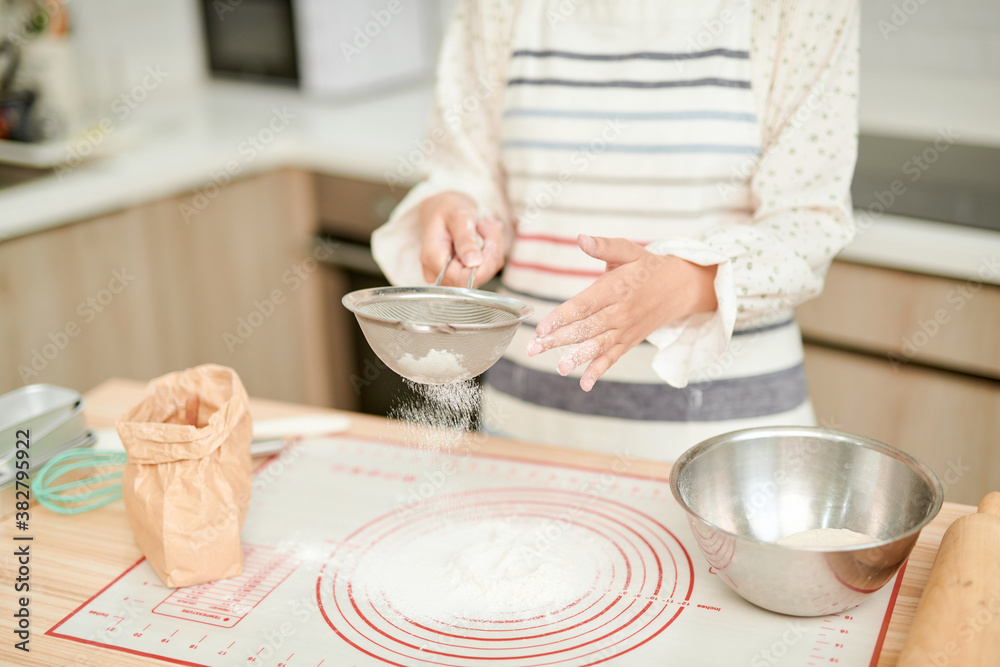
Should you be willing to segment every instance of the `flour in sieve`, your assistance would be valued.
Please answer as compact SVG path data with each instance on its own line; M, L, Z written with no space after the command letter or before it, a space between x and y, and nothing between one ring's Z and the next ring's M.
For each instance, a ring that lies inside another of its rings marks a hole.
M776 544L793 547L834 548L863 545L878 542L878 538L846 529L823 528L803 531L786 536L776 541Z
M442 525L433 530L408 538L405 545L389 545L379 551L367 553L352 575L352 588L363 592L366 599L388 606L411 620L469 626L478 621L487 622L521 620L542 616L561 610L587 594L594 585L593 537L581 527L570 527L556 540L547 542L539 549L540 538L552 523L539 518L520 517L513 519L486 518Z
M438 384L450 378L459 378L465 376L468 372L462 364L459 356L447 350L432 349L425 356L418 358L408 352L397 359L397 363L404 377L414 382L425 384Z

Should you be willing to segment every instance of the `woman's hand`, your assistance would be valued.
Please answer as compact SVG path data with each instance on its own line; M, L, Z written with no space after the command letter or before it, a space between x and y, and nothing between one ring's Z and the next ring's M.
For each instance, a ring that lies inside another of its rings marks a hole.
M450 254L452 258L441 285L466 287L472 267L476 267L475 286L482 285L495 275L504 264L502 224L491 216L478 217L476 204L466 195L456 192L447 192L430 197L421 204L419 213L422 230L422 245L420 257L425 280L431 284L436 278Z
M714 285L717 266L702 266L671 256L657 255L626 239L580 236L577 240L579 247L588 255L606 262L605 274L579 294L551 311L536 327L537 337L528 344L529 357L563 345L579 344L560 360L557 369L564 377L580 364L591 362L579 382L584 391L590 391L596 382L620 357L662 326L695 313L714 311L717 307Z

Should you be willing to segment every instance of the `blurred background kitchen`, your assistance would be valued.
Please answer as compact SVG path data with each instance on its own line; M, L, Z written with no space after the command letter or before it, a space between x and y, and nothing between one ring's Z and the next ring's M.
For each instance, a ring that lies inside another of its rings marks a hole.
M424 140L435 54L453 2L449 0L0 0L0 393L41 381L84 391L112 376L142 379L209 361L235 367L251 395L385 414L403 389L397 376L382 366L339 301L343 293L386 283L370 256L369 237L419 175L434 144ZM863 0L860 155L853 188L859 235L832 267L823 296L799 309L812 395L821 425L866 434L909 450L935 468L952 501L973 502L1000 485L1000 5L995 0Z

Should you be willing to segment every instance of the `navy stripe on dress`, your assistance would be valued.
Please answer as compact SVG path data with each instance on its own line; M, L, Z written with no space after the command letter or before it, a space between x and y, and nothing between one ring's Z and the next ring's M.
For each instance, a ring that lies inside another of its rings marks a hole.
M520 365L507 358L502 358L486 372L485 382L494 389L523 401L543 407L577 414L647 421L689 422L694 421L706 422L750 418L790 411L802 405L808 398L804 367L800 364L784 370L748 377L724 379L690 384L682 389L659 383L630 383L599 380L590 392L579 391L577 379L539 371Z
M706 110L664 111L650 112L606 111L590 111L555 109L527 108L508 108L503 112L503 117L533 117L566 118L595 120L623 120L644 121L667 120L714 120L753 123L757 121L756 115L752 113Z
M639 52L615 54L592 54L559 50L541 50L519 49L513 51L512 57L559 58L598 61L648 60L687 60L711 57L722 57L738 59L749 59L749 52L744 50L734 50L718 48L695 52Z
M731 154L759 154L760 146L731 144L623 144L603 142L600 146L601 152L632 153L645 154L708 153ZM595 147L589 143L545 141L539 140L522 140L512 139L502 141L502 147L510 149L534 149L568 151L595 151Z
M573 182L580 182L620 185L645 186L710 186L722 183L730 183L732 179L731 173L718 176L696 177L668 177L646 176L630 174L620 174L615 175L578 173L573 175ZM508 179L551 181L559 181L564 180L566 176L556 173L548 173L511 170L506 173Z
M596 81L547 78L538 79L519 77L508 80L507 86L531 85L542 86L587 87L626 88L648 89L711 86L730 88L750 89L750 80L737 80L711 77L687 80L637 81L622 80Z

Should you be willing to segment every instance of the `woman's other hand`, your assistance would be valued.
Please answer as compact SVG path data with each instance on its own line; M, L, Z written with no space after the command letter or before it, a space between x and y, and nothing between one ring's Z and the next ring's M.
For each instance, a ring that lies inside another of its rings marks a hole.
M466 195L456 192L448 192L429 197L420 205L420 219L422 231L422 245L420 257L425 280L430 283L435 281L449 255L453 257L443 278L442 285L466 287L472 268L476 266L475 287L481 285L493 277L502 267L504 263L502 224L491 216L479 217L476 204Z
M579 383L584 390L589 392L596 382L620 357L662 326L695 313L710 312L717 308L714 286L716 265L702 266L671 256L657 255L626 239L580 235L577 240L579 247L590 256L606 262L606 272L588 288L551 311L537 326L535 337L526 348L530 356L564 345L576 345L559 362L557 369L564 377L581 364L590 362Z

